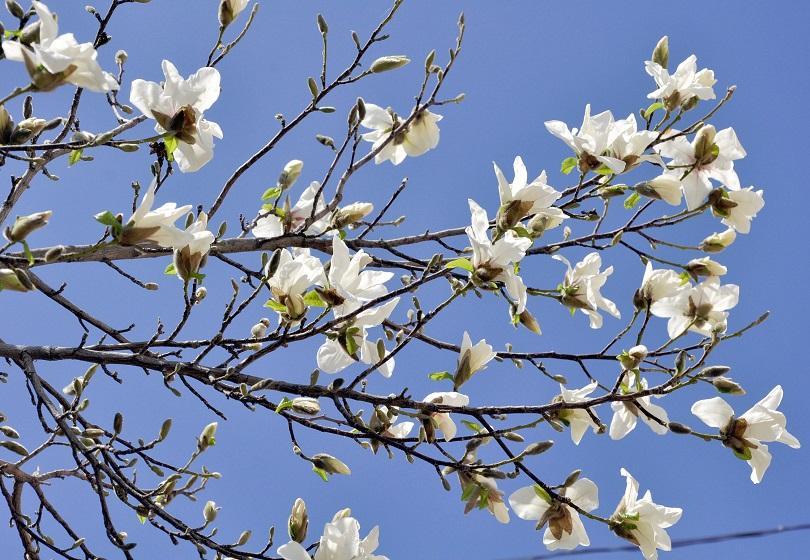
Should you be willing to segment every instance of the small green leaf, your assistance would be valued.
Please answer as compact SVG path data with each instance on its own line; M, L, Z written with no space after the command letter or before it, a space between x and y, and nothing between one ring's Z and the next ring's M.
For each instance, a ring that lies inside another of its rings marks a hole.
M745 447L743 452L742 453L736 450L732 450L735 456L740 459L746 461L750 461L752 457L752 453L750 449L751 448Z
M178 145L178 139L174 136L168 136L164 138L164 146L170 161L174 161L173 154L176 149L177 149Z
M340 231L339 229L338 235L339 239L344 240L345 240L347 234L346 234L345 230L341 229Z
M553 503L550 495L540 486L535 484L533 487L535 494L540 498L549 504Z
M635 207L641 199L641 197L637 192L632 194L624 201L624 205L625 209L631 209Z
M461 423L463 424L469 429L474 432L479 433L484 431L482 427L478 424L477 423L466 420L462 420Z
M448 371L438 371L429 374L428 378L434 381L449 380L453 380L453 375Z
M344 336L345 346L347 353L351 356L355 356L359 349L358 345L353 334L347 332Z
M281 313L286 313L288 308L284 305L272 299L268 299L264 306L270 308L275 311Z
M22 240L21 243L23 247L23 251L26 258L30 266L33 266L35 261L34 257L26 240Z
M328 482L328 475L326 471L313 465L312 469L314 473L316 473L324 482Z
M578 165L578 161L576 157L568 157L562 161L561 165L561 169L560 169L562 173L567 175L571 173Z
M461 497L461 501L465 501L469 500L478 488L475 484L467 484L463 489Z
M275 410L276 413L279 413L293 406L293 401L286 397L285 396L277 406Z
M303 298L304 303L308 306L325 308L329 305L325 302L323 300L317 292L313 290L305 294Z
M473 272L473 268L472 264L470 260L466 258L458 258L448 262L444 267L448 269L461 268L469 272Z
M174 263L169 263L164 270L164 274L169 275L175 275L176 273L176 269Z
M512 231L516 233L519 237L527 238L532 239L532 234L524 227L519 225L512 228Z
M147 517L143 515L139 514L136 514L138 520L141 524L145 524L146 520L147 522Z
M645 119L649 121L654 113L658 110L664 108L664 104L661 102L655 102L650 105L646 109L643 114Z
M614 174L614 172L611 168L606 165L603 165L594 171L598 174L604 176Z
M68 163L70 167L76 163L81 160L83 149L76 149L71 151L69 156Z
M265 201L272 200L276 199L282 192L282 187L270 187L263 193L261 198Z
M114 215L109 211L104 211L104 212L97 214L94 216L97 221L105 226L114 227L116 224L120 226L120 224Z

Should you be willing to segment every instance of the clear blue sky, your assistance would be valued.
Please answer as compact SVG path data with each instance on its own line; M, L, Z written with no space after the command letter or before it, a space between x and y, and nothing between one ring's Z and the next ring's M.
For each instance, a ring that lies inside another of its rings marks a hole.
M515 154L522 154L532 177L545 167L555 187L569 185L557 170L568 149L544 131L543 121L556 118L578 126L586 103L623 117L645 105L653 85L642 66L660 35L669 34L672 64L695 52L701 65L716 70L718 92L737 83L734 101L718 115L717 127L734 126L749 156L736 166L743 184L765 189L766 206L747 234L717 258L730 268L726 281L741 284L741 302L729 319L732 330L770 309L772 318L752 334L722 346L717 361L728 364L749 393L730 402L740 413L780 382L786 390L783 406L791 433L810 446L810 417L804 405L810 386L804 352L808 338L808 236L806 172L809 75L806 2L513 2L407 2L377 54L408 54L413 65L334 96L337 114L316 117L243 178L216 221L227 217L234 232L238 213L252 214L285 161L298 157L306 162L302 182L319 178L331 154L313 140L314 133L337 134L344 125L345 109L355 96L405 111L412 100L425 54L434 47L442 61L454 38L457 12L465 10L469 29L461 58L447 84L446 94L467 93L464 104L444 107L440 148L396 168L386 164L362 172L351 185L347 199L382 202L405 175L411 182L395 215L408 214L403 232L461 225L469 220L466 199L471 196L494 213L498 199L491 161L508 168ZM232 421L220 424L218 445L206 454L205 465L226 475L205 496L221 504L220 535L235 535L249 527L259 537L274 523L282 543L288 507L298 495L309 503L313 535L338 508L351 507L365 530L381 525L381 552L392 558L499 560L546 552L532 523L515 519L506 527L480 511L464 517L458 489L445 494L430 467L369 455L354 444L299 434L306 451L334 453L350 464L355 474L322 483L291 453L285 425L270 414L251 414L228 402L219 402ZM610 514L624 487L618 469L625 465L662 504L684 507L684 517L670 534L675 539L810 521L807 451L771 445L774 461L762 484L751 485L748 467L721 447L678 436L656 437L643 425L620 443L589 433L579 448L572 447L568 435L536 431L536 439L557 439L554 451L531 461L538 474L557 481L577 467L600 486L601 514ZM250 34L221 66L223 95L206 117L221 124L226 137L217 143L215 160L198 173L173 176L162 199L208 206L230 172L277 130L274 113L295 114L307 99L306 76L318 74L321 50L314 17L320 10L330 23L333 73L346 62L353 48L347 30L367 34L388 5L382 2L266 1ZM53 167L61 182L38 179L16 210L20 213L55 208L52 225L32 238L33 246L92 242L100 232L91 215L101 210L127 211L132 180L149 181L146 154L103 153L95 163ZM108 69L115 49L128 49L127 82L136 77L159 81L161 58L170 58L185 75L201 66L216 34L215 1L154 2L124 7L109 29L114 41L99 54ZM181 306L179 282L161 275L167 262L152 260L125 265L128 271L163 285L158 293L140 291L98 264L51 267L41 273L51 284L69 283L65 294L115 326L137 322L136 336L148 338L159 316L172 325ZM606 317L603 330L591 334L584 318L547 303L531 303L545 330L541 338L510 330L502 307L467 298L428 330L442 337L459 340L463 328L501 348L508 339L523 350L597 350L625 323ZM192 398L168 395L157 376L122 370L127 383L121 388L97 377L90 416L109 421L115 409L127 413L127 435L156 433L164 416L176 419L170 442L180 457L212 415ZM74 319L39 295L0 295L0 337L11 343L76 344L80 335ZM468 387L474 403L546 402L558 388L531 372L496 363ZM808 532L676 551L662 557L674 560L796 558L807 551ZM416 396L437 388L425 380L427 372L452 367L455 357L415 347L400 359L392 381L374 376L369 390L388 393L407 385ZM631 294L643 271L628 255L613 251L602 257L618 269L604 291L629 318ZM229 290L225 269L210 265L207 297L187 331L190 337L207 335ZM315 366L312 346L282 354L254 373L303 381ZM26 438L34 422L17 372L11 369L11 383L0 387L0 406ZM120 524L139 543L138 558L163 557L170 543L129 515ZM88 41L93 23L78 2L50 0L63 28ZM86 93L81 123L90 130L112 125L102 97ZM700 389L665 401L671 418L698 426L688 410L693 400L715 396ZM530 284L553 288L562 276L562 266L548 258L527 270ZM73 93L67 89L36 99L40 116L55 117ZM0 63L1 93L23 83L22 64ZM41 367L59 387L84 370L81 364ZM88 499L72 483L58 483L51 490L61 505ZM687 227L680 237L694 243L720 226L709 218ZM102 539L93 502L75 524ZM622 544L599 525L587 524L593 545ZM583 375L566 363L552 363L550 369L584 385ZM265 311L258 307L245 315L235 333L244 333ZM0 523L0 543L17 536ZM201 505L177 507L199 518ZM663 337L664 322L655 321L653 333ZM194 550L184 547L177 557L193 558ZM519 485L507 480L501 486L509 493ZM597 371L607 378L615 374L611 366ZM612 558L641 558L640 554L621 553Z

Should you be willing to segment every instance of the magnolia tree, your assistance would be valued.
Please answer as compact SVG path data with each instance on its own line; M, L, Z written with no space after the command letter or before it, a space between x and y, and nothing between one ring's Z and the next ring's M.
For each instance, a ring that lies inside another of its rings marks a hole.
M462 15L448 58L430 51L411 107L387 108L385 99L358 99L344 108L327 105L332 93L380 74L393 81L410 57L385 53L386 28L401 6L398 0L367 36L351 32L356 56L338 69L326 55L334 34L322 16L315 17L324 57L298 115L278 118L276 133L229 176L213 201L171 187L173 175L197 171L212 160L216 143L228 142L227 132L204 115L220 97L221 77L217 67L249 32L259 6L244 0L221 0L218 11L218 37L203 67L189 74L163 59L163 81L123 80L128 54L109 52L107 25L126 11L137 12L148 0L112 0L105 12L87 8L98 24L94 39L80 43L42 1L28 6L6 0L1 67L23 63L30 80L0 93L0 164L6 167L12 186L0 209L6 242L0 249L0 301L38 296L76 317L78 345L32 345L4 330L0 354L25 385L41 431L15 429L15 418L0 414L0 490L24 558L96 558L111 545L125 558L136 558L138 545L119 526L128 515L207 558L318 560L380 559L376 526L363 538L349 508L309 525L307 505L300 499L293 504L285 530L258 538L247 531L235 538L218 535L215 493L220 473L201 466L201 458L216 442L217 422L202 426L198 439L180 444L187 459L174 463L164 443L173 424L166 419L157 435L140 434L121 415L93 414L93 380L105 375L121 383L130 372L158 373L155 389L198 400L215 414L240 406L287 426L291 452L323 479L352 473L341 458L298 444L298 432L313 431L368 451L429 465L446 491L461 494L465 510L486 509L502 524L514 517L531 522L550 550L589 546L590 531L608 531L636 545L648 560L671 547L669 531L682 515L681 504L659 505L632 475L633 465L616 472L572 473L562 481L538 476L534 456L553 453L554 431L580 445L589 430L618 441L640 427L671 438L694 437L728 449L729 461L747 461L752 483L760 483L771 461L769 442L799 447L778 407L784 393L778 385L739 416L721 395L693 402L694 425L670 420L665 398L678 390L743 395L744 390L712 356L717 347L760 323L739 324L728 317L738 302L739 286L723 282L726 269L716 255L745 233L764 204L763 192L740 182L733 163L747 155L732 127L717 131L711 119L732 98L733 86L718 95L714 72L699 68L695 55L671 65L667 37L661 39L643 66L650 78L649 105L623 119L585 106L581 126L550 119L544 127L570 149L560 168L571 180L556 188L517 156L510 172L495 166L489 181L501 202L491 206L469 199L470 222L406 234L390 234L405 218L389 218L407 182L375 201L352 201L351 180L373 165L421 165L416 158L440 145L440 127L453 125L453 108L464 96L443 94L461 51L466 26ZM183 313L158 325L147 339L110 326L105 316L126 316L126 309L84 309L40 276L50 267L99 262L131 282L132 290L159 288L124 270L133 259L153 259L182 285ZM73 165L109 153L110 148L129 154L143 168L131 192L121 184L118 206L62 216L58 207L12 218L17 203L40 183L56 178L47 168L61 159ZM573 353L492 348L472 324L444 340L429 332L429 323L463 301L494 300L503 312L489 321L503 330L526 329L537 335L570 312L585 329L619 328L606 345ZM329 166L316 174L296 158L288 162L257 204L236 217L217 215L245 172L274 150L303 122L321 112L346 122L341 137L316 137L334 156ZM490 404L475 382L494 361L534 369L549 379L552 399ZM600 293L614 270L604 264L615 250L638 256L637 282L615 303ZM298 367L312 374L309 384L265 375L288 347L317 340L317 353ZM99 241L88 245L71 239L50 248L37 243L38 232L55 218L94 226ZM422 345L444 351L453 365L399 373L394 362L405 347ZM185 335L194 310L213 301L222 306L221 318L202 340ZM79 127L85 99L104 99L115 126L94 131ZM718 224L697 247L676 241L681 224L710 213ZM45 118L36 113L39 99L60 88L74 88L72 102L60 116ZM62 388L40 372L42 362L61 362L84 371ZM626 479L626 493L600 501L597 480L620 475ZM431 371L435 392L411 395L406 377ZM70 481L80 508L57 507L49 494ZM76 516L96 516L102 530L94 541L74 528ZM559 270L555 278L520 272L529 259L544 260ZM588 378L584 386L546 368L553 363L569 365ZM232 291L213 290L205 274L232 276ZM32 467L47 453L62 465L44 472ZM627 215L611 229L605 218L611 204ZM194 516L184 516L177 501L205 503ZM648 324L665 321L668 338L648 334ZM381 374L384 392L368 391L367 380ZM661 247L682 249L683 258L661 258ZM424 292L441 296L435 305L424 305ZM580 260L569 252L585 247L589 252ZM248 316L253 329L233 328ZM686 421L687 411L670 409L670 414Z

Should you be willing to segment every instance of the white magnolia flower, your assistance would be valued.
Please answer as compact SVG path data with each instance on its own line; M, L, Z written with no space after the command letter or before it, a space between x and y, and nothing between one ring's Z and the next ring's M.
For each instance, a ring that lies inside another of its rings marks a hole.
M727 267L724 266L708 257L702 257L704 258L692 259L686 265L686 270L695 277L721 276L727 274Z
M681 278L675 271L667 269L654 269L652 264L649 260L646 265L642 283L637 294L638 301L636 302L639 308L645 307L663 299L675 296L681 292L689 288L684 283Z
M469 405L470 400L468 396L457 392L434 392L427 395L422 402L459 407L463 407ZM450 416L450 412L434 412L430 414L436 429L442 432L445 441L449 441L453 439L457 432L457 426Z
M631 401L618 401L610 403L614 413L609 430L610 439L618 440L623 438L636 427L639 418L647 424L654 433L661 435L668 433L668 425L669 419L665 410L661 407L652 403L650 395ZM640 379L635 373L628 376L631 380L621 386L621 393L626 394L646 389L648 385L646 379ZM647 416L641 408L664 423L664 425Z
M205 67L185 79L178 72L175 66L169 60L163 60L162 65L165 81L161 84L140 79L133 80L131 88L130 101L146 116L156 120L155 130L159 133L167 133L177 138L177 147L173 154L182 172L190 172L198 170L212 159L214 147L213 138L222 138L223 134L219 125L204 118L203 113L212 106L220 95L220 74L215 68Z
M78 43L72 33L58 35L57 17L41 2L34 0L32 4L39 18L39 39L28 47L17 41L2 40L2 49L7 59L20 62L25 62L34 83L42 89L46 91L66 82L94 91L107 92L118 89L118 84L112 75L102 70L97 61L97 52L92 43ZM52 76L41 74L43 70Z
M578 445L589 427L596 433L600 430L600 425L585 408L561 408L556 413L556 418L570 428L571 437L574 444ZM560 384L561 395L554 398L554 402L576 403L586 401L588 396L597 388L597 381L594 381L579 389L570 390L566 389L564 385Z
M440 134L437 123L443 117L423 109L410 123L405 129L397 133L375 157L375 164L390 160L394 165L399 165L407 156L416 157L434 148L438 145ZM376 150L381 145L391 136L391 132L405 122L389 108L385 109L372 103L365 103L366 113L361 125L373 130L362 135L363 139L372 143L372 150Z
M636 186L636 190L641 194L648 197L662 200L673 206L680 206L682 198L682 185L680 180L674 175L665 173L649 181L643 182Z
M250 0L220 0L218 15L221 27L226 27L236 19L239 15L247 6Z
M512 183L508 182L497 164L493 164L498 184L501 206L498 213L498 225L504 230L510 229L526 216L541 214L556 221L560 220L554 225L559 225L566 215L559 209L551 205L560 198L561 194L547 184L546 172L542 171L538 177L529 183L525 165L521 157L517 156L513 162L514 176Z
M777 410L783 396L782 386L777 385L761 400L739 417L735 417L733 409L726 401L719 397L698 401L692 406L691 411L707 425L719 429L724 445L732 449L736 456L747 461L752 468L751 481L759 484L772 459L767 446L763 442L781 442L795 449L800 447L800 442L786 430L786 417Z
M692 210L700 206L712 188L711 180L718 181L730 189L739 190L740 186L739 179L734 169L734 161L745 157L746 153L732 128L727 128L718 133L712 125L704 125L691 144L683 135L665 142L655 147L661 155L672 159L669 165L689 168L695 166L682 178L682 169L675 169L669 172L680 177L688 209ZM679 133L672 129L671 134Z
M371 419L368 424L370 429L386 437L397 439L402 439L407 438L414 426L414 422L408 421L397 423L398 416L399 416L397 407L389 407L383 405L376 407L376 411L372 411ZM372 447L377 442L372 441Z
M670 338L675 338L690 330L709 337L714 332L725 332L727 325L728 311L737 305L739 298L739 287L733 284L721 285L718 277L709 277L697 285L679 292L675 295L653 303L650 310L653 315L664 318L669 318L667 327Z
M348 247L339 237L335 236L332 241L332 255L327 276L321 294L333 306L336 317L357 308L358 303L367 302L383 296L389 292L384 284L394 276L391 272L363 269L372 262L371 256L361 250L350 257Z
M206 258L215 239L214 234L207 230L208 218L206 212L201 212L195 221L183 232L178 242L174 246L173 262L177 276L186 282L197 275Z
M188 238L185 233L177 228L174 223L182 216L191 210L192 206L188 205L179 207L174 203L167 203L152 211L157 183L153 180L138 207L129 220L124 225L120 241L123 245L131 245L150 241L166 248L172 248L182 245Z
M524 311L527 299L526 287L522 280L514 271L514 264L521 260L532 243L529 239L517 236L514 232L508 231L494 243L489 238L488 234L489 222L486 211L470 198L468 201L471 212L471 225L464 229L471 243L473 254L472 262L473 270L473 277L482 282L503 282L509 295L515 303L514 313L518 314Z
M314 202L320 186L319 181L313 181L303 192L294 206L290 208L284 218L272 213L263 216L256 220L256 225L251 229L251 233L258 238L270 238L277 237L289 232L297 232L311 215ZM322 216L308 227L304 233L311 235L318 235L324 232L329 224L328 216ZM318 197L318 202L316 206L316 214L322 211L326 206L323 197ZM289 229L285 232L285 224Z
M379 325L389 317L400 300L397 297L378 307L365 310L359 313L347 323L336 338L328 338L317 351L317 363L319 368L327 373L337 373L357 361L370 365L375 364L385 357L379 354L376 343L368 340L367 329ZM393 373L395 366L394 358L390 358L377 368L383 376L390 377Z
M306 550L299 542L291 541L277 549L277 553L285 560L389 560L385 556L373 554L379 546L379 528L375 526L364 539L360 540L360 526L358 521L351 517L341 517L325 525L323 534L320 538L317 550L312 558Z
M639 484L623 467L620 472L622 476L626 477L627 483L625 493L611 519L618 523L614 531L620 536L639 546L646 560L657 560L658 556L657 548L666 551L671 550L671 541L666 529L677 523L683 513L681 509L658 505L653 502L651 492L648 490L641 499L638 499Z
M500 523L507 524L510 519L509 513L503 499L503 492L498 489L497 482L492 478L475 473L471 476L467 475L460 475L463 488L468 484L475 484L478 489L467 501L467 507L466 511L470 511L481 504L482 496L485 496L484 501L487 508L490 512Z
M645 61L645 70L656 82L659 88L648 94L648 98L665 100L670 108L684 103L693 97L703 100L715 99L715 94L712 87L716 82L713 71L708 69L697 70L697 59L696 55L692 55L679 64L675 72L671 76L667 69L652 61Z
M292 252L286 249L281 249L278 262L273 274L269 275L269 270L265 269L265 274L269 276L267 283L276 302L287 309L276 308L281 317L292 320L300 319L306 310L304 299L306 291L323 278L323 268L319 259L311 255L308 249L296 249ZM268 262L267 268L272 264Z
M733 228L740 233L749 233L750 229L751 221L764 206L763 190L754 191L752 186L745 189L728 191L726 194L727 199L737 205L727 210L728 215L722 218L723 224Z
M516 515L522 519L538 522L538 529L547 524L543 537L543 544L550 550L570 550L580 546L589 546L590 541L578 512L562 502L554 500L540 487L536 485L520 488L509 497L509 502ZM589 513L598 507L598 488L589 478L580 478L570 485L561 489L558 493Z
M614 126L618 134L608 148L609 155L624 162L626 167L623 171L628 171L645 161L651 162L661 167L665 164L658 153L644 154L647 149L658 136L657 132L646 130L638 130L637 122L635 115L631 113L627 118L615 121Z
M475 373L486 368L487 364L498 355L493 350L492 346L486 343L485 339L480 340L473 346L468 332L464 331L455 378L455 388L459 387L471 377Z
M561 121L546 121L545 126L550 133L562 140L573 149L580 160L580 168L587 170L597 169L603 164L615 173L622 173L626 166L625 162L618 158L606 155L605 154L618 138L628 130L629 123L625 121L615 121L611 111L605 111L592 117L590 105L586 105L584 118L580 128L569 129L567 125Z
M736 239L736 230L730 227L722 232L715 232L704 239L698 247L705 252L716 253L722 251L733 243Z
M601 328L603 321L602 317L598 310L602 309L618 319L622 316L613 302L603 297L600 290L614 270L612 266L601 271L601 256L596 252L592 252L572 268L570 263L564 256L554 254L553 258L562 262L567 266L567 271L560 289L562 296L561 303L573 309L579 309L590 318L590 327L594 329Z

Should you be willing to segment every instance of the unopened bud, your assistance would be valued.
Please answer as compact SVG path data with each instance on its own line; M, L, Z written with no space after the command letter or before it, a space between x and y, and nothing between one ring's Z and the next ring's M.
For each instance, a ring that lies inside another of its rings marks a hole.
M638 368L642 361L646 358L648 351L647 347L643 345L638 345L631 348L627 351L622 352L617 358L625 370L632 370Z
M745 395L745 390L739 384L729 378L720 376L713 379L712 383L717 390L721 393L735 395Z
M204 519L207 524L212 522L216 519L219 509L214 501L207 501L204 507L203 512Z
M669 422L668 426L671 432L683 435L689 434L693 431L689 426L676 422Z
M519 322L528 329L532 332L539 335L542 334L539 324L534 317L529 311L524 309L519 315Z
M305 541L307 535L308 525L308 514L306 504L301 498L297 498L294 502L288 522L288 533L292 541L301 543Z
M198 439L198 448L202 451L216 444L216 434L218 423L216 422L212 422L205 427L201 433Z
M195 303L198 303L202 301L207 295L207 289L203 286L199 286L195 292L194 299L195 299Z
M20 4L14 0L5 0L6 8L11 15L16 18L21 19L25 16L25 12Z
M694 259L687 263L685 269L692 277L702 277L721 276L727 273L727 268L708 257L702 257L704 258Z
M713 378L717 377L722 376L729 372L731 368L727 366L721 365L717 365L715 366L710 366L703 369L697 374L697 377L709 378Z
M342 229L342 228L359 221L372 212L374 208L373 204L369 203L356 202L340 209L334 216L332 220L332 226L336 229Z
M709 253L717 253L722 251L733 243L736 238L736 232L733 228L729 228L723 232L714 233L703 240L699 246L702 251Z
M658 42L652 54L652 61L658 64L662 67L666 69L668 65L669 55L668 36L663 36Z
M116 63L120 65L123 64L127 61L128 57L128 53L124 50L120 49L122 50L118 50L115 54L115 59Z
M292 400L291 409L296 412L309 415L315 415L319 413L321 409L317 399L306 397L297 397Z
M538 455L543 453L549 450L553 446L554 442L550 440L541 442L533 443L526 447L522 454L525 455Z
M143 285L145 289L151 291L158 291L159 289L159 284L154 282L147 282Z
M27 275L24 271L18 269L0 268L0 291L7 290L22 292L32 291L34 287Z
M351 474L350 468L344 463L335 457L324 453L320 453L312 456L312 464L316 467L330 474L340 474L347 475Z
M294 184L301 174L303 167L303 162L300 160L290 160L284 167L282 172L279 177L277 182L279 187L283 190L290 188Z
M17 217L13 225L5 230L5 236L9 241L18 242L25 240L30 233L47 225L49 220L52 215L52 211L48 210L32 214L25 216Z
M373 73L381 73L399 68L409 63L410 59L403 55L394 55L392 56L386 56L378 58L371 65L369 70Z

